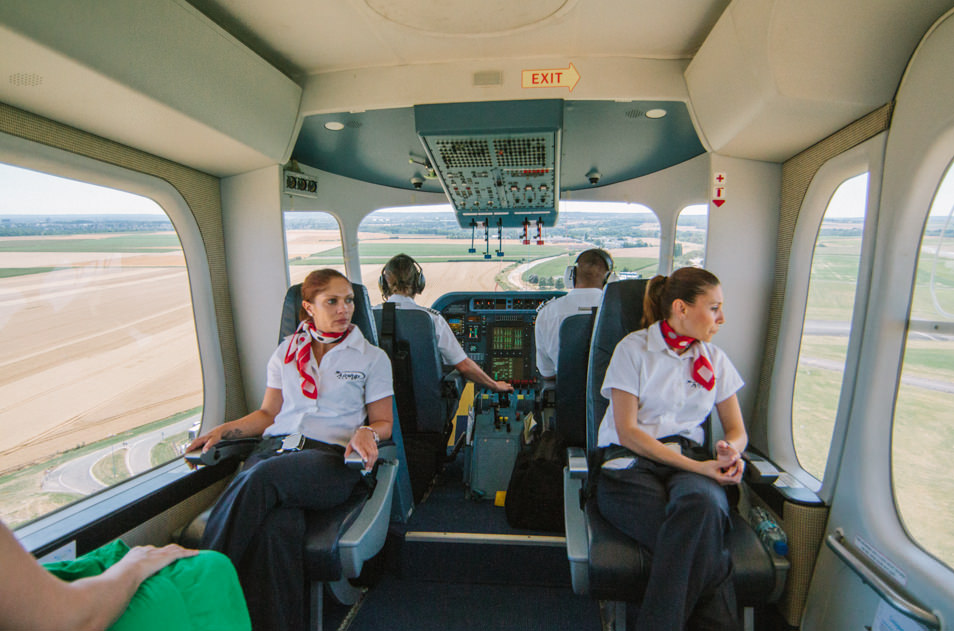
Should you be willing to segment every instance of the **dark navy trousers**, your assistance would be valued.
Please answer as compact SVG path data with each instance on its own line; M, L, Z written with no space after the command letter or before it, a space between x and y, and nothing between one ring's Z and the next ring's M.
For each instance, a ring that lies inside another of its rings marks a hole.
M730 525L728 503L724 489L712 479L638 457L635 466L620 470L602 469L597 486L597 496L600 513L613 525L652 552L651 570L646 590L636 616L636 631L730 631L740 629L727 536Z
M305 510L323 510L340 504L348 499L361 479L360 472L347 468L343 459L344 449L328 446L324 448L277 454L274 450L254 452L247 460L243 469L233 480L213 508L203 536L202 547L224 553L231 559L238 572L254 629L258 631L277 629L296 631L307 627L306 603L307 587L304 566Z

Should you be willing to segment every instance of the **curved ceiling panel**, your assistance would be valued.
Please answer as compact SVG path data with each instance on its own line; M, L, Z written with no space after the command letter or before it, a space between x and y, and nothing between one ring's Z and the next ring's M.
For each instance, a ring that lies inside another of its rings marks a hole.
M621 103L608 101L564 101L560 161L560 191L593 187L589 175L595 169L601 176L597 185L604 186L662 170L703 153L704 149L693 127L686 105L680 102L637 101ZM311 115L305 118L292 157L302 164L355 179L392 187L442 192L440 184L426 168L426 155L416 128L413 107L351 113ZM493 102L470 104L470 108L486 108L482 117L499 120L499 129L513 128L513 122L508 120L507 109ZM472 129L472 120L462 116L456 127L462 134ZM448 104L448 113L458 109Z

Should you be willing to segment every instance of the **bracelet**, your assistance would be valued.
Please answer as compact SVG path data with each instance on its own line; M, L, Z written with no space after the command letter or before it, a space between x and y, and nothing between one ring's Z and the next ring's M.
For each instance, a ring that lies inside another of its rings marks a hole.
M376 444L380 442L380 440L379 436L375 430L370 426L361 426L357 429L359 430L363 430L362 429L371 431L372 435Z

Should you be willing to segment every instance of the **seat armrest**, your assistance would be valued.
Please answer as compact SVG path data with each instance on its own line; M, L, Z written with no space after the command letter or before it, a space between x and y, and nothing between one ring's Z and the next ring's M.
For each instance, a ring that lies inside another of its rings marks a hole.
M564 514L567 557L570 565L571 575L571 581L574 593L581 595L587 594L589 590L589 554L587 528L583 511L580 505L580 496L585 482L578 478L574 478L568 466L564 471Z
M585 479L588 474L588 466L585 452L582 448L576 447L569 447L567 450L567 467L569 474L572 479Z
M444 374L441 379L440 388L441 397L448 405L448 417L451 418L455 413L457 409L457 405L466 385L466 381L461 373L455 368Z
M771 484L775 482L779 475L779 471L772 463L758 455L750 452L746 452L741 455L746 463L744 474L745 481L751 484Z
M185 460L194 465L200 465L213 466L232 459L245 459L261 441L261 437L244 438L221 440L203 453L202 448L187 452L184 456Z
M387 534L398 464L396 447L392 444L387 446L382 446L379 450L379 457L382 461L378 466L375 488L352 525L341 536L338 543L343 577L353 578L359 575L364 562L379 551L383 545Z
M455 387L459 397L462 392L465 384L465 380L463 376L456 368L452 368L442 376L441 380L442 382L442 387Z

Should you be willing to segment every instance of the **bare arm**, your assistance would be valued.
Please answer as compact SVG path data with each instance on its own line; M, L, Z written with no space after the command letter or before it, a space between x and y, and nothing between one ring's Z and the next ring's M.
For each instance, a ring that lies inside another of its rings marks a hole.
M656 462L709 477L724 485L737 483L741 475L741 470L736 476L734 471L722 471L727 465L722 459L699 462L670 449L637 426L639 399L633 394L613 388L611 394L616 428L621 444L640 456L646 457Z
M99 576L79 579L73 582L62 581L45 570L19 543L9 529L0 523L0 562L4 570L0 573L0 629L51 629L103 630L118 619L142 582L154 573L178 559L196 555L198 551L185 549L173 544L160 548L149 546L133 548L126 556Z
M740 478L745 464L740 455L747 448L747 435L737 397L734 393L732 396L716 405L724 433L724 439L716 444L717 458L722 464L726 474Z
M283 401L281 390L276 388L266 388L261 408L241 418L217 426L207 433L198 437L187 447L186 452L202 447L204 452L221 440L260 436L273 422L281 408Z
M455 368L466 378L474 383L488 388L496 392L513 392L513 386L503 381L497 381L493 379L482 370L473 360L468 357L455 365Z
M367 427L371 428L382 441L388 439L392 436L393 420L393 397L389 396L366 405L368 420ZM358 428L346 448L345 456L356 450L365 462L367 469L371 469L377 460L378 454L378 448L371 431Z

